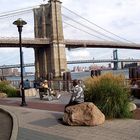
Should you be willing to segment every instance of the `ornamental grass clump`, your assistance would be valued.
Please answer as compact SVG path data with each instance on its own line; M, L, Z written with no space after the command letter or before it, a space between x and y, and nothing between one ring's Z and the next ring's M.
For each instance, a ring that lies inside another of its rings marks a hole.
M12 86L11 85L9 82L10 81L0 81L0 94L2 92L7 94L8 97L18 97L19 95L17 89L16 89Z
M131 113L129 110L129 98L130 94L129 90L125 84L125 78L121 75L114 75L110 73L108 73L97 77L89 78L85 80L86 91L85 92L85 100L91 102L92 102L105 114L106 118L124 118L131 117Z

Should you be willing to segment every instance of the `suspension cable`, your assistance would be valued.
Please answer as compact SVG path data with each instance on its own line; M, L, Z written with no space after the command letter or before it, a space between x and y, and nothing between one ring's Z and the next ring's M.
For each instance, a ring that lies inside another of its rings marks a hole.
M112 32L107 30L96 24L85 18L81 16L75 12L63 6L61 7L63 8L74 14L88 22L93 25L101 29L106 32L111 34L121 39L122 40L124 40L130 43L136 44L136 43L122 37L115 34L116 33L112 33Z
M38 8L39 5L30 7L26 8L23 8L15 10L4 12L0 13L0 18L4 18L8 16L15 15L29 11L31 11L35 8Z
M75 26L64 21L62 22L78 30L86 33L97 38L102 40L106 41L108 41L100 37L90 33L77 27L75 27Z
M0 15L0 19L4 19L9 18L15 16L17 16L29 13L32 11L30 9L29 11L16 13L17 14L11 14L10 16L10 14L6 16L2 16L2 18Z
M63 14L62 14L64 17L73 21L76 23L77 23L82 26L97 33L98 34L110 39L114 41L118 41L117 42L119 41L120 43L120 40L115 39L107 35L96 30L81 23Z

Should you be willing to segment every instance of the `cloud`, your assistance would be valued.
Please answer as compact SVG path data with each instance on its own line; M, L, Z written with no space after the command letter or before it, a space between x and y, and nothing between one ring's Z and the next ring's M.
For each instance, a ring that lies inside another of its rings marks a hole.
M63 3L64 6L70 5L70 8L68 7L70 9L83 17L100 26L112 32L125 38L127 38L129 33L130 35L131 33L132 29L134 33L136 31L139 29L138 26L135 26L135 22L138 23L139 19L140 8L139 10L140 4L138 0L131 1L133 0L124 0L126 1L118 0L113 0L115 1L110 0L106 0L106 2L103 2L103 0L87 0L86 2L84 1L76 1L70 0L68 1L64 0ZM87 23L84 23L86 25L96 30L101 31L100 29L95 26L92 25ZM75 38L75 29L72 30L74 30L74 34L70 33L71 37ZM78 37L80 38L81 37L81 33L79 33L78 35L77 33L77 39ZM77 16L77 21L79 21L79 19ZM87 35L88 37L89 39L89 37L90 36L85 33ZM135 36L139 36L139 33L138 35L136 34ZM94 37L90 37L91 40ZM81 19L81 23L83 23L83 22ZM140 39L136 41L139 41L140 43ZM64 36L67 36L67 34L65 33L66 35ZM66 11L65 9L64 13ZM130 38L129 38L130 40L132 39ZM85 9L87 10L82 10ZM70 19L69 22L70 24ZM72 5L73 3L73 7ZM126 32L127 30L127 34Z
M90 57L91 57L89 52L86 50L78 50L70 52L70 56L68 57L73 58L70 60L74 59L72 60L84 60Z
M20 62L18 61L19 59L18 60L19 56L19 49L18 48L14 48L10 49L11 48L1 48L0 51L0 65L7 64L12 64L14 61L16 64Z
M9 0L11 1L7 0L1 0L1 5L0 12L5 12L19 9L24 8L30 7L33 6L38 5L42 3L42 0L29 0L31 1L27 0L22 1L16 0Z

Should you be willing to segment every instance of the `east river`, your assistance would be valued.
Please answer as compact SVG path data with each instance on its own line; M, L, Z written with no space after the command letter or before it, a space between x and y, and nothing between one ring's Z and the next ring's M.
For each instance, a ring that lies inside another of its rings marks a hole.
M120 70L105 70L101 71L101 74L108 73L109 72L115 74L113 75L119 74L123 74L127 80L129 77L129 70L127 69L122 69ZM88 72L71 72L71 75L72 79L82 79L90 76L90 71ZM6 79L11 81L20 80L20 76L8 76L10 77L6 77ZM33 75L31 76L27 76L23 78L26 79L30 79L28 80L32 81L34 80L34 76Z

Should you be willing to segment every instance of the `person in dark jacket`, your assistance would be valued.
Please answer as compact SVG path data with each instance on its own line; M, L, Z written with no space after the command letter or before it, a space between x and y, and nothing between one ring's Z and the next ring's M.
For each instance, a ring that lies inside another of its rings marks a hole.
M24 89L29 89L30 87L30 82L27 78L23 83Z

